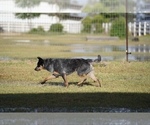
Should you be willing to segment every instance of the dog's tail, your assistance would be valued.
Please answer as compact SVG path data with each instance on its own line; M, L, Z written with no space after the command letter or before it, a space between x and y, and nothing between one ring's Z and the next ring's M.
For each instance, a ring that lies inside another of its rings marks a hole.
M94 60L94 62L101 62L101 56L99 55L98 54L97 59Z
M99 55L98 54L97 59L92 60L94 59L88 59L86 60L90 63L96 62L97 63L101 62L101 56Z

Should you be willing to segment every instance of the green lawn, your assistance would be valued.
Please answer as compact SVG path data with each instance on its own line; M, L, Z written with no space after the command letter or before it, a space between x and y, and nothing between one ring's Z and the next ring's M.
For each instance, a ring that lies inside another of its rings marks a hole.
M39 84L40 81L49 75L49 72L45 71L38 72L34 71L37 61L36 56L49 57L72 57L79 56L78 53L72 54L74 53L68 52L71 48L65 45L70 44L70 39L74 43L92 44L100 45L100 43L93 41L86 43L83 36L78 37L72 36L67 41L67 38L63 36L55 36L51 37L45 36L30 36L29 38L33 40L38 43L32 45L26 43L22 44L14 42L14 40L19 39L26 39L27 35L23 36L9 37L5 38L1 36L0 43L0 57L5 58L0 60L0 111L19 111L17 112L26 111L36 111L33 109L38 109L38 111L52 111L52 112L56 109L61 112L63 109L67 109L64 111L74 111L79 112L92 111L96 111L103 112L104 109L117 108L126 108L132 111L150 111L149 106L150 108L150 62L132 62L128 63L122 60L118 61L102 62L98 64L94 64L95 74L101 80L102 87L96 87L92 86L92 80L89 79L82 87L78 87L77 83L80 79L75 73L71 74L68 78L69 84L69 88L62 87L63 83L62 77L54 80L49 81L44 85ZM46 38L59 43L52 46L41 45L37 39L42 41ZM64 46L59 46L61 39L63 44L65 44ZM93 56L99 53L90 53L89 57L93 55ZM116 41L111 44L118 44ZM121 40L119 44L124 44ZM106 42L106 44L110 44L110 42ZM82 55L85 56L86 52Z

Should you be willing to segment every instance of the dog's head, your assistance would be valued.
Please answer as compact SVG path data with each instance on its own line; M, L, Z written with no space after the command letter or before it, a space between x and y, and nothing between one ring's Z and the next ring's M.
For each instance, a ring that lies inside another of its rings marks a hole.
M39 70L43 69L44 64L44 60L40 57L36 57L38 58L37 66L35 67L35 71L41 71Z

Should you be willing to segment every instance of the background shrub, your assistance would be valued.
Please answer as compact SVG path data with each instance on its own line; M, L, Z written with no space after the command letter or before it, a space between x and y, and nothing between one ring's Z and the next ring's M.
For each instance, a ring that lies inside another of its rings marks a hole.
M36 27L38 28L33 28L28 32L31 33L44 33L45 31L43 27L41 26Z
M83 32L90 33L91 32L98 33L102 33L103 29L102 28L102 23L106 22L105 21L103 16L101 15L96 15L92 17L87 17L82 21L83 27L82 33Z
M102 33L103 31L102 24L98 23L95 23L94 26L95 28L94 33Z
M94 33L102 33L103 29L102 28L102 23L106 22L104 21L104 17L101 15L97 15L93 17L92 22L93 25L95 30Z
M82 32L86 33L90 33L91 31L92 26L91 23L92 23L92 19L90 17L86 17L82 22L83 26L83 28Z
M48 31L53 32L63 32L63 25L59 23L55 23L57 24L53 24L50 26L50 30Z
M113 36L118 36L120 38L125 38L126 34L126 27L125 18L123 17L119 17L119 19L114 20L112 23L111 30L110 31L110 35Z

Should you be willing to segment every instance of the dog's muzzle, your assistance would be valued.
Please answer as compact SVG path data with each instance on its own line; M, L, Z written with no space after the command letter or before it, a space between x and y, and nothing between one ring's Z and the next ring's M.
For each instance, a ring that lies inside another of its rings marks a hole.
M33 70L38 71L42 70L39 68L41 67L37 67Z

